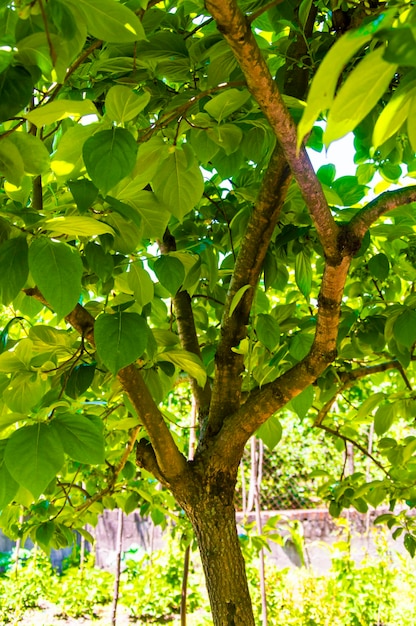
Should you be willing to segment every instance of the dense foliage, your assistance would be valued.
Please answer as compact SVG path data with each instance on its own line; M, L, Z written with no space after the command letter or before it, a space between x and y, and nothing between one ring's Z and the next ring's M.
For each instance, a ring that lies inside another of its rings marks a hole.
M415 176L415 64L416 10L408 0L385 2L225 0L21 0L0 2L0 296L3 303L0 366L0 491L1 525L11 536L30 536L43 547L64 545L105 507L146 508L160 521L177 500L196 530L205 572L223 572L210 591L216 625L230 618L252 625L244 572L234 524L233 491L245 443L256 431L271 448L282 435L278 413L285 405L345 445L351 442L374 461L380 476L368 482L365 472L331 475L322 490L334 515L350 504L361 511L386 501L392 510L384 518L413 554L416 547L411 515L394 512L395 503L416 503L414 350L416 340L415 187L401 187L403 175ZM314 171L303 143L317 151L349 132L354 132L356 175L339 177L331 164ZM180 381L191 386L199 440L192 461L187 461L182 414L167 412L161 404ZM377 176L381 177L372 200L366 195ZM371 424L376 433L372 452L367 444ZM158 480L167 490L154 489ZM385 192L395 182L400 189Z

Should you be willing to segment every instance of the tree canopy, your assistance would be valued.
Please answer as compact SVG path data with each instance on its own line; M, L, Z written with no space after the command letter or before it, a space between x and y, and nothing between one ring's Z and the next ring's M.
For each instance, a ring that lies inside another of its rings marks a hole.
M280 439L279 411L286 406L343 444L350 442L373 460L379 474L370 483L362 473L328 479L324 487L333 515L352 505L361 511L388 501L391 510L382 517L414 554L416 542L410 515L394 511L395 503L416 503L414 359L416 336L415 256L416 190L402 178L416 176L415 74L416 9L408 2L289 0L127 0L4 0L0 2L0 286L3 329L0 336L0 523L10 535L30 536L42 546L62 546L106 507L149 510L159 522L170 492L194 526L204 564L215 624L254 624L235 530L233 490L246 441L256 432L272 448ZM356 175L339 177L331 163L314 172L307 149L319 151L351 131L354 135ZM197 445L192 459L188 460L189 424L174 403L162 402L188 384L197 416ZM373 452L367 449L365 436L372 423L376 434ZM149 492L156 478L166 490Z

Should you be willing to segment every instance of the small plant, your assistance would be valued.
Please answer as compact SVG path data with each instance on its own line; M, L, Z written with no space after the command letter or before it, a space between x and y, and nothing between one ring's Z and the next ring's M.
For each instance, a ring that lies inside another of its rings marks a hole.
M20 615L27 609L37 607L40 598L47 597L51 579L54 576L52 567L47 557L42 553L36 551L28 558L20 562L17 568L10 564L6 573L1 576L0 581L0 617L7 623L13 617L14 619Z
M54 587L50 590L49 599L57 604L62 610L62 614L69 617L79 617L83 616L96 617L97 606L107 604L112 600L113 591L114 577L112 573L99 569L94 567L92 558L88 558L86 561L82 570L75 566L71 566L65 569L62 575L57 577Z
M179 614L180 610L182 577L183 573L183 553L176 540L172 540L167 551L161 551L150 554L132 550L124 555L125 570L122 577L121 596L121 602L127 607L133 617L143 620L166 618ZM199 588L199 583L192 579L192 570L188 586L188 610L190 614L201 605L203 598Z

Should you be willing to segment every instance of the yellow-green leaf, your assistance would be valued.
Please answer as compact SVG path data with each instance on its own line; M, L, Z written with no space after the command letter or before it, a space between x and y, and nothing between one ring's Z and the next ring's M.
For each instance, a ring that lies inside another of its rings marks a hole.
M61 99L41 106L24 115L30 122L39 127L45 126L66 118L71 117L79 118L88 115L94 114L98 116L98 112L95 106L91 100L83 100L79 101L75 100L67 100Z
M350 132L357 126L372 109L383 95L396 71L397 66L387 62L383 59L384 47L380 47L368 54L355 68L341 88L329 112L327 125L324 135L324 141L326 146Z
M367 34L359 36L352 30L340 38L332 47L320 65L316 73L311 86L305 110L298 126L298 149L304 138L310 131L321 112L329 108L332 104L336 88L341 72L346 64L361 47L370 40L371 35Z

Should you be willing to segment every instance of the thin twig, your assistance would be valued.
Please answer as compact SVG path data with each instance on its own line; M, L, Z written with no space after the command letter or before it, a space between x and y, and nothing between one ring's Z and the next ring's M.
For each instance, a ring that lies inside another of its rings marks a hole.
M356 441L349 437L340 433L340 432L322 424L316 426L317 427L341 439L345 442L349 442L350 443L359 450L367 457L371 459L374 464L382 470L384 474L390 477L390 474L380 462L363 446Z

